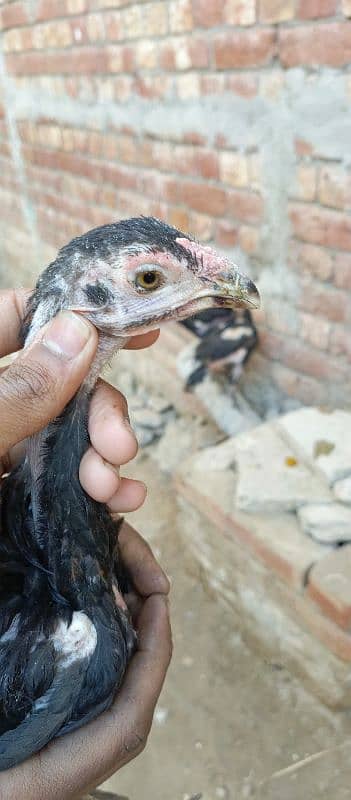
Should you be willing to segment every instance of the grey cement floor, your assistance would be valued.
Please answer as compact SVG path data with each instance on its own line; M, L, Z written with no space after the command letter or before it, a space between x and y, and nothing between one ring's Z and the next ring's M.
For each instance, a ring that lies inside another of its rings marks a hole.
M199 794L203 800L239 800L253 796L274 800L343 800L351 797L351 758L349 746L343 744L351 735L351 713L331 713L306 692L287 671L269 663L247 648L233 627L230 614L211 596L185 563L186 559L178 544L176 523L177 513L174 495L168 478L160 473L147 455L141 453L131 472L149 485L149 496L144 508L127 517L149 541L172 580L172 615L175 646L173 660L159 704L148 746L141 756L108 781L104 786L134 800L187 800ZM260 783L283 769L283 773L257 789ZM330 751L315 760L308 757L325 750Z

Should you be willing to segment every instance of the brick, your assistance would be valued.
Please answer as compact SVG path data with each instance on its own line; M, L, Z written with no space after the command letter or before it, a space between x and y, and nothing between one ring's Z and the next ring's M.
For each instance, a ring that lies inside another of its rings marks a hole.
M252 190L259 189L262 183L262 162L261 153L255 152L248 156L249 182L250 187Z
M155 41L146 40L137 42L135 46L135 57L137 66L141 69L155 69L158 65L158 61L159 49Z
M215 239L218 244L223 247L232 247L236 245L238 241L238 227L234 224L226 220L221 220L216 224L215 231Z
M172 207L169 212L168 219L169 223L174 226L179 230L185 232L189 231L189 216L188 212L181 208Z
M256 0L225 0L224 5L223 14L224 18L223 20L225 24L243 26L249 26L254 24L256 20Z
M82 18L75 19L71 21L71 26L72 36L73 42L79 45L83 44L85 45L89 43L89 37L87 27L87 23L86 18L80 17Z
M211 217L204 214L192 213L190 216L189 226L189 230L194 237L199 239L204 242L210 241L213 237L213 221Z
M169 20L171 33L184 33L192 30L193 26L193 22L192 5L191 0L172 0L169 4Z
M347 294L331 286L327 285L319 284L311 279L309 275L301 279L301 294L298 302L300 307L313 314L318 314L328 320L335 322L347 321L349 310L349 302Z
M182 139L185 144L199 145L200 146L206 144L206 139L204 135L195 130L189 130L183 135Z
M316 19L335 15L337 12L338 0L299 0L296 14L299 19Z
M232 74L226 76L226 82L225 87L227 91L245 98L250 98L257 95L258 85L257 76L253 75L247 75L243 74L239 75Z
M278 360L288 367L296 372L323 381L333 381L342 382L346 380L347 376L347 369L336 363L335 359L324 352L319 351L304 342L268 331L264 331L260 337L262 353L273 360Z
M152 3L143 4L140 9L141 13L141 35L146 36L158 36L165 35L168 31L168 23L167 4L165 3L154 2Z
M295 151L297 155L303 157L312 155L313 151L313 148L310 142L307 141L298 137L297 136L294 143L295 147Z
M136 141L132 137L128 136L120 136L118 144L119 160L125 163L131 163L138 164L138 150Z
M323 166L320 173L318 195L319 201L324 205L330 206L336 208L342 209L351 208L351 174L340 168L335 166Z
M334 268L334 280L335 286L341 289L347 290L351 290L351 254L341 253L337 253L335 257Z
M269 329L274 331L291 335L297 334L299 322L297 310L292 308L291 307L290 303L285 301L281 298L279 300L273 298L270 303L269 307L265 309L264 320Z
M28 24L29 20L28 13L28 4L24 2L16 2L4 5L0 12L0 29L4 30Z
M103 51L104 55L108 62L108 67L106 71L109 71L114 73L125 72L133 72L135 67L135 55L134 48L127 45L112 47Z
M351 362L351 340L349 330L349 326L333 324L330 335L329 350L332 354L346 358L350 364Z
M138 94L145 98L162 98L169 94L170 86L171 86L169 77L161 74L156 76L152 75L137 75L133 83L132 90Z
M314 200L316 196L317 180L317 171L315 165L306 164L302 164L298 166L296 174L296 181L295 190L292 194L297 198L306 201L310 201Z
M347 66L351 59L351 22L301 26L281 30L279 36L279 46L280 60L284 67L289 68L300 65L309 66L327 65L333 67L340 67Z
M260 94L267 99L275 101L280 97L283 90L285 86L285 77L281 70L275 70L268 72L263 72L260 76Z
M135 4L134 5L123 8L121 12L121 23L123 30L123 39L134 39L146 35L146 15L145 8Z
M195 150L193 157L194 173L204 178L217 180L219 176L219 170L218 157L216 153L210 150L203 148L199 148Z
M160 44L159 58L160 64L161 69L168 71L174 71L176 63L175 60L175 49L171 41L167 41Z
M219 157L220 175L220 180L223 182L236 187L243 187L248 185L248 161L247 156L237 152L222 152Z
M113 77L108 77L102 78L98 77L95 84L96 90L96 95L99 102L106 103L113 103L115 96L115 90L114 81Z
M295 12L295 4L294 0L259 0L259 18L261 22L268 23L278 23L291 20L294 18Z
M93 15L103 20L104 26L106 33L106 39L110 41L121 41L124 37L124 30L121 13L117 11L118 12L109 11L103 18L101 14Z
M290 245L289 259L289 263L292 268L313 275L321 281L327 281L331 279L333 271L333 257L329 251L315 245L295 243Z
M272 362L269 367L273 379L278 387L287 395L293 397L298 394L299 380L298 374L294 371L280 364Z
M72 44L73 40L73 36L71 26L68 22L60 20L53 23L48 23L35 29L35 33L38 33L39 37L38 42L38 46L45 49L54 48L65 48Z
M221 94L225 91L226 85L226 77L224 74L214 73L205 73L200 75L200 79L201 95L217 95Z
M66 14L80 14L85 12L88 8L88 0L66 0L65 8ZM63 1L61 0L61 5Z
M197 73L187 73L183 75L177 76L176 83L176 90L178 97L184 100L196 98L200 97L201 92L200 77Z
M90 14L85 18L88 40L92 42L104 41L105 37L105 29L104 20L102 16L98 14Z
M90 5L92 6L96 9L105 9L108 5L108 8L119 8L126 5L126 0L90 0Z
M3 36L2 43L2 48L5 53L10 53L19 51L23 50L23 44L22 31L19 29L12 29L5 32Z
M78 157L74 154L66 152L52 152L33 148L26 153L28 161L33 164L53 169L57 169L77 175L83 176L92 180L101 180L102 174L100 166L91 162L84 158Z
M329 346L331 327L331 323L314 314L304 313L300 315L300 322L301 324L300 329L301 337L310 344L318 349L327 350Z
M152 143L152 165L157 166L158 169L162 171L173 171L174 167L174 147L168 142L156 141L158 142Z
M311 568L309 572L307 590L309 595L322 609L324 613L343 629L348 630L351 624L351 545L346 545L327 555Z
M250 226L241 226L239 230L239 244L242 249L246 252L252 255L256 254L258 251L260 239L259 231L255 228Z
M223 215L226 209L227 202L226 198L226 194L224 190L210 185L200 183L188 182L182 186L182 198L184 203L194 210L207 214L213 215L214 217Z
M346 214L300 203L301 204L291 204L290 209L290 217L294 232L297 237L305 241L343 250L351 250L351 216Z
M263 217L264 208L262 198L257 194L253 192L243 191L229 191L227 194L227 212L230 216L242 221L250 223L257 223L261 221Z
M342 10L345 16L347 17L351 17L351 0L342 0Z
M111 164L102 166L102 175L104 182L112 184L118 188L125 189L137 189L139 184L139 173L135 170L128 169L120 165Z
M218 177L218 159L216 153L202 148L197 148L187 145L175 145L170 154L170 158L167 168L170 171L175 171L180 174L189 176L190 175L204 177L208 179Z
M175 39L170 39L160 46L160 64L162 69L170 71L179 70L188 70L194 68L202 69L208 66L209 60L208 46L206 40L195 36L189 37L178 37Z
M216 67L220 69L229 69L253 67L268 64L274 56L276 51L275 34L272 28L251 29L253 30L227 32L214 37L214 55Z
M132 93L132 86L133 84L131 76L122 75L118 76L114 76L114 97L117 102L126 102L131 97Z
M175 66L177 69L184 70L194 68L203 68L208 66L209 59L208 48L206 40L201 38L192 36L187 38L188 39L179 38L174 42L175 54Z
M108 72L108 52L103 49L88 47L61 53L59 52L31 52L24 54L12 54L7 57L7 66L10 72L19 75L23 74L27 75L71 73L84 73Z
M194 22L197 26L209 28L219 25L223 22L223 10L224 4L223 0L193 0L193 10Z

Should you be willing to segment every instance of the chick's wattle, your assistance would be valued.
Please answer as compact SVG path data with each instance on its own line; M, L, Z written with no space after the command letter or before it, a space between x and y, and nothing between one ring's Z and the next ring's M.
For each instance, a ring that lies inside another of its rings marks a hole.
M118 556L117 527L106 506L91 499L82 489L78 476L80 461L89 444L87 424L90 397L102 367L132 335L156 328L167 320L182 319L210 307L258 307L257 288L226 259L177 230L154 218L136 218L98 228L78 237L60 251L55 261L43 272L30 299L23 328L24 347L31 343L41 328L62 309L73 309L87 316L99 331L98 351L90 373L62 414L28 442L26 457L21 465L2 481L0 503L0 769L6 769L28 758L51 740L88 722L111 705L135 646L135 632L120 597L129 587Z

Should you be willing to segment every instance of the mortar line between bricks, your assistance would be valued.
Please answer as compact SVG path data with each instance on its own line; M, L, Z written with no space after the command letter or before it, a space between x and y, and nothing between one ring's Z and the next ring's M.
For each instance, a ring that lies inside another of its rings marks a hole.
M184 30L172 30L169 26L166 33L162 34L156 33L148 34L132 37L124 37L117 39L105 39L104 44L123 44L127 42L142 40L149 37L154 41L169 38L189 37L200 34L207 41L212 41L212 36L234 33L248 33L270 29L275 30L278 34L286 29L293 30L300 28L313 28L317 24L319 28L332 24L347 23L349 19L339 12L337 14L322 18L318 17L310 19L298 18L276 22L261 20L257 16L255 22L249 25L232 24L224 22L210 27L210 28L194 24L191 28ZM73 13L65 13L45 19L36 19L31 12L31 20L4 29L0 32L4 34L11 30L21 30L33 27L44 27L57 22L74 22L98 15L103 19L109 15L130 8L130 4L117 9L113 7L107 7L93 11L89 11ZM93 39L89 41L90 46L94 46L97 40ZM153 5L156 1L161 6L164 0L154 0ZM32 48L38 51L42 52L41 48Z

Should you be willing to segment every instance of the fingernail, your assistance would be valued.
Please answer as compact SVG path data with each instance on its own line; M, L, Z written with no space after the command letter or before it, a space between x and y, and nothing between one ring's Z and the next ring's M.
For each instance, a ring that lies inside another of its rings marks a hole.
M91 329L89 324L79 315L69 311L63 311L51 322L45 332L42 342L50 351L60 358L68 361L73 359L81 353L88 341L91 335Z

